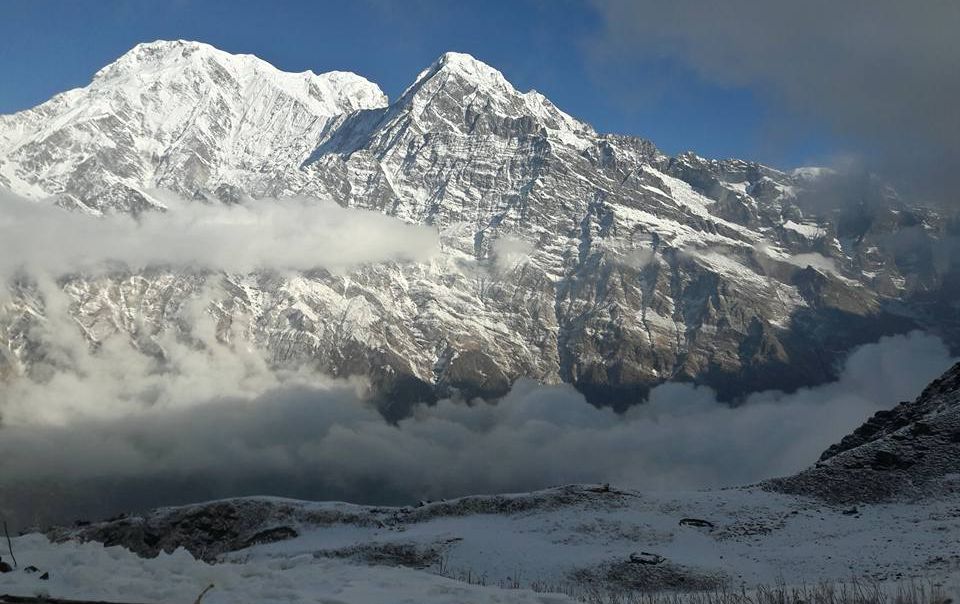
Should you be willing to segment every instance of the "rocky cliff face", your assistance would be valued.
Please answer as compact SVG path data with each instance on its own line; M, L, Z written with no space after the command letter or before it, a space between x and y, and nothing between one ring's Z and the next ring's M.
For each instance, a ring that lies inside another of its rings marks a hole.
M619 405L634 403L649 387L667 380L693 380L716 387L727 397L762 388L789 388L830 379L837 359L854 345L922 324L957 342L956 299L946 295L954 268L931 252L957 225L928 210L913 208L876 184L882 203L823 210L808 200L823 171L784 172L741 160L708 160L692 154L669 157L643 139L598 133L535 92L519 93L498 71L466 55L448 52L427 69L390 105L376 86L352 74L286 74L253 57L228 55L203 44L159 41L137 47L97 74L89 87L64 93L37 108L0 118L0 184L26 196L94 213L163 210L165 190L206 203L230 203L248 197L316 196L439 228L444 252L430 264L372 264L342 276L319 270L290 277L271 274L218 274L160 270L100 277L64 276L58 284L72 299L71 312L91 346L111 336L128 337L142 353L163 357L158 334L188 332L184 311L198 295L217 320L219 336L253 341L276 365L307 365L335 375L366 374L398 415L407 403L457 391L495 397L520 376L574 383L594 401ZM45 354L29 327L44 319L44 300L27 281L16 285L12 302L0 310L0 373L28 375ZM922 245L900 245L907 235Z
M890 410L878 412L855 431L825 451L815 466L793 477L771 481L767 484L775 490L818 497L837 502L871 502L899 498L909 499L932 494L960 492L960 363L928 386L915 401L902 403Z

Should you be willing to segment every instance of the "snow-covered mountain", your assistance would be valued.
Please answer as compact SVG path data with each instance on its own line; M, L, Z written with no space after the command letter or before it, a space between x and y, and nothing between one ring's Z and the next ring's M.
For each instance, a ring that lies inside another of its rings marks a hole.
M242 193L255 194L268 185L264 182L288 170L313 149L319 133L332 117L358 110L386 106L386 98L378 86L350 72L288 74L251 55L231 55L204 44L179 41L140 44L96 74L88 87L68 91L33 109L0 119L0 183L30 197L56 196L59 203L97 213L107 211L137 212L163 205L148 193L157 187L200 199L210 193L226 200Z
M407 403L458 390L470 395L496 396L518 377L574 383L595 402L634 403L650 386L668 380L697 380L732 396L756 389L796 387L832 378L836 359L857 344L922 325L957 343L956 270L936 246L959 226L933 211L911 207L875 181L867 188L881 203L816 204L809 199L826 174L816 170L781 171L741 160L708 160L689 153L670 158L645 139L598 133L535 92L520 93L496 70L465 54L447 53L420 74L400 97L389 104L377 86L352 73L286 74L254 57L229 55L203 44L179 41L142 44L96 74L90 86L64 93L35 108L0 118L0 185L31 198L96 214L163 209L165 190L205 203L232 203L247 197L313 196L439 228L444 253L429 263L378 263L342 275L319 270L297 275L215 273L164 269L90 277L66 274L57 283L71 298L71 314L92 346L111 336L129 337L143 353L163 357L160 333L190 334L187 308L201 295L222 339L245 338L263 350L275 365L309 365L334 375L367 375L395 414L405 413ZM15 284L13 299L0 310L0 375L27 375L48 356L32 327L45 318L44 300L28 281Z

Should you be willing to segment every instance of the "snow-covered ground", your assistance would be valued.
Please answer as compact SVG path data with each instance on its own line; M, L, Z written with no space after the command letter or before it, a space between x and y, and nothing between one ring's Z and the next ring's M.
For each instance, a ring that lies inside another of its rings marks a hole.
M13 540L18 561L51 570L50 580L40 581L37 573L29 574L17 571L0 576L0 594L27 596L39 595L123 602L191 603L207 585L215 585L201 600L206 604L262 604L266 602L286 602L390 604L534 603L545 604L571 602L565 596L536 594L528 590L508 590L470 585L451 579L403 568L367 567L303 555L275 560L211 565L197 560L183 549L151 559L139 558L121 546L105 547L95 543L79 544L74 542L52 545L42 535L34 534Z
M836 507L815 500L767 492L758 488L653 494L585 486L569 486L526 494L469 498L405 508L380 508L271 499L257 502L291 511L286 524L274 513L258 530L289 526L299 535L291 539L256 545L227 554L214 566L196 560L184 550L144 560L121 548L77 543L50 544L42 535L27 535L13 540L20 566L34 565L53 574L48 583L22 571L0 576L0 592L28 595L40 590L55 596L155 602L191 601L209 583L217 585L204 602L565 602L564 596L537 594L526 589L501 589L497 586L575 591L594 584L615 589L745 587L783 582L796 585L855 578L894 584L917 579L939 584L954 593L960 565L960 495L922 502ZM641 564L636 560L641 551L664 558L659 564ZM484 582L488 587L471 586L446 577Z

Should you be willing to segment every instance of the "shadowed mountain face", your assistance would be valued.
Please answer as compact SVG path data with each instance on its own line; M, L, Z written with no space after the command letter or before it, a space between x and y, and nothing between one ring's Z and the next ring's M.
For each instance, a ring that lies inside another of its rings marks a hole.
M929 210L913 207L876 182L867 183L872 204L859 197L835 205L812 202L830 172L808 168L788 173L741 160L708 160L689 153L670 158L643 139L597 133L535 92L520 93L494 69L463 54L447 53L425 71L391 104L377 86L352 73L286 74L254 57L229 55L203 44L179 41L140 45L100 72L87 88L68 91L33 109L0 118L0 186L36 200L96 215L164 210L166 190L200 203L237 203L247 198L312 196L438 228L443 251L429 263L382 263L339 274L318 270L292 275L161 269L101 276L60 275L56 283L69 297L68 312L92 348L110 337L129 338L139 353L164 358L163 335L191 339L189 309L199 301L214 317L222 342L249 341L277 366L308 366L336 376L368 375L389 416L403 416L411 403L458 391L468 396L499 396L519 377L574 384L594 402L626 407L652 387L667 380L690 380L713 386L728 399L758 389L788 389L831 379L839 358L858 344L917 327L931 329L955 345L959 341L953 261L937 251L956 233L956 224ZM48 305L28 276L12 289L12 302L0 307L0 376L38 378L52 357L34 328L49 313Z
M858 429L825 451L815 466L793 477L773 480L766 484L773 489L789 493L811 495L835 502L871 502L897 498L910 499L932 494L954 493L960 491L960 363L928 386L915 401L902 403L893 409L878 412Z

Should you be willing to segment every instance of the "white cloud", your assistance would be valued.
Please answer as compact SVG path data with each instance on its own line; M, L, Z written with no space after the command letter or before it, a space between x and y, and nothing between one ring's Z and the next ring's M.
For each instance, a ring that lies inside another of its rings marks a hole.
M534 251L534 247L532 243L521 238L509 235L506 235L495 240L492 245L494 265L498 273L505 273L529 261Z
M263 494L390 503L484 492L527 490L558 483L607 481L638 488L691 488L746 483L799 470L872 413L914 396L951 362L940 340L916 333L882 340L853 352L837 382L792 393L760 392L736 408L719 403L711 390L684 384L667 384L654 389L648 402L621 415L591 406L568 385L544 386L522 380L498 403L444 400L433 406L419 406L410 418L390 425L364 399L364 385L313 374L274 372L246 350L209 341L197 349L171 344L169 363L160 374L152 361L108 345L87 357L76 372L60 372L45 384L24 380L0 392L0 413L8 424L0 430L0 510L22 522L34 517L69 519L66 515L111 513L122 509L244 494Z
M721 86L749 88L771 110L765 126L774 143L786 132L805 140L814 121L840 135L845 147L860 148L865 159L885 173L949 206L956 207L955 178L960 161L956 140L960 139L960 121L957 117L956 99L960 94L960 78L944 76L955 72L960 50L960 6L950 0L916 3L893 0L874 0L868 3L810 0L803 2L772 2L764 0L729 0L725 2L632 0L593 0L605 23L585 45L600 81L614 87L612 98L628 99L634 107L658 93L687 94L670 76L653 81L636 77L661 62L676 63Z
M639 270L644 268L652 263L659 262L656 254L652 248L634 248L623 254L623 262L630 267Z
M834 259L825 256L815 252L787 256L785 260L789 263L802 268L811 267L820 271L830 273L841 277L841 274Z
M0 190L0 278L7 279L21 270L33 276L40 272L55 276L73 272L95 273L120 265L135 271L152 265L243 272L265 268L281 270L307 270L322 267L336 272L363 264L390 261L426 261L439 251L439 239L435 228L408 224L377 212L345 208L330 202L309 198L251 200L235 205L211 205L168 198L170 211L146 213L136 218L123 214L96 218L21 199Z
M224 344L201 303L187 313L189 336L157 335L163 356L134 351L125 338L106 338L92 351L68 313L70 300L56 283L56 276L73 271L97 272L121 258L130 269L159 264L243 272L262 267L300 270L321 266L335 271L370 262L429 259L437 247L436 232L373 213L349 210L314 200L267 200L235 206L174 205L169 213L94 219L7 197L0 199L0 276L7 278L22 270L33 276L46 313L31 335L47 354L30 375L12 378L0 391L0 512L23 523L38 519L69 520L68 515L107 513L129 508L243 494L268 494L374 502L397 502L481 492L525 490L569 481L608 481L639 488L691 488L749 482L798 470L873 412L912 397L951 362L940 340L918 334L885 339L852 353L838 382L793 393L759 393L737 408L720 404L711 390L670 383L652 390L649 401L621 415L591 406L570 386L543 386L521 381L498 403L449 400L416 408L413 416L391 425L365 401L366 383L334 379L307 371L283 371L270 366L244 338L242 326ZM508 270L534 251L527 243L505 237L493 249L498 270Z

